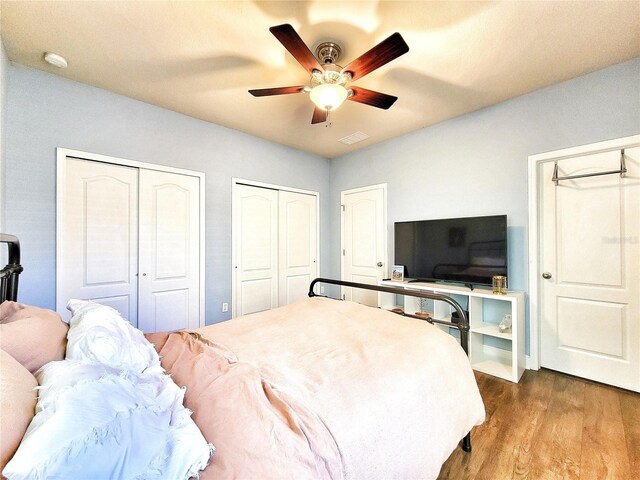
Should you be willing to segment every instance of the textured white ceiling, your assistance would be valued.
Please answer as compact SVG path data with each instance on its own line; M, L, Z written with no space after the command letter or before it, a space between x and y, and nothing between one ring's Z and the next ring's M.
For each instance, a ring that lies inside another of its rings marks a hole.
M1 0L1 35L10 61L40 69L329 158L380 142L640 55L640 2L417 2L355 1L259 2L255 1L209 2L17 2ZM354 83L359 86L397 96L399 100L387 111L348 101L332 114L332 127L310 124L313 105L306 94L253 98L247 89L308 84L309 76L268 30L269 26L290 22L312 51L322 41L335 41L344 48L339 64L345 65L397 30L402 34L411 51ZM55 69L42 61L45 50L64 55L70 64L66 70ZM359 131L370 138L349 146L337 140Z

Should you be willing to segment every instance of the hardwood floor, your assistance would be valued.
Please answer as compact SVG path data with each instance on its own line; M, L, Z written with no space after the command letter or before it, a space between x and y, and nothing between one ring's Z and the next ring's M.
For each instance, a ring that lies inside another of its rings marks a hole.
M475 372L487 413L485 423L472 431L472 452L468 454L457 448L441 469L438 479L483 479L500 480L507 479L556 480L575 479L614 480L640 479L640 394L543 369L539 371L526 371L518 385L487 375Z

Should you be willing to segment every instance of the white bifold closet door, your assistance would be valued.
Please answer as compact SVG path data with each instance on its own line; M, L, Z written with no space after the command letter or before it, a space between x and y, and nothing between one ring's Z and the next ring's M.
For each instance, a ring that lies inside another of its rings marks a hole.
M235 196L234 223L233 227L235 258L234 315L238 316L265 310L288 304L306 297L310 283L317 275L317 196L308 194L247 185L236 184Z
M146 332L200 327L200 198L198 177L66 157L60 173L58 199L57 311L66 318L70 318L65 304L70 298L89 299L114 308L134 325Z

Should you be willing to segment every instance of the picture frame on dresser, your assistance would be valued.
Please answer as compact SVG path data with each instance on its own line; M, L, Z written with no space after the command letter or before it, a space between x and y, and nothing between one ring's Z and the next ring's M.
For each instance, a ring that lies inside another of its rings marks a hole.
M392 271L391 280L397 282L403 282L404 280L404 272L405 268L404 265L394 265L392 269Z

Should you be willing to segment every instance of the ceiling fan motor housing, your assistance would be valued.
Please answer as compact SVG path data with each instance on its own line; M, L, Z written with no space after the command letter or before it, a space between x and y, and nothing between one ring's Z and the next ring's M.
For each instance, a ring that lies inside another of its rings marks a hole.
M333 42L324 42L320 43L316 49L316 55L322 64L332 64L336 63L341 54L341 47L337 44Z

